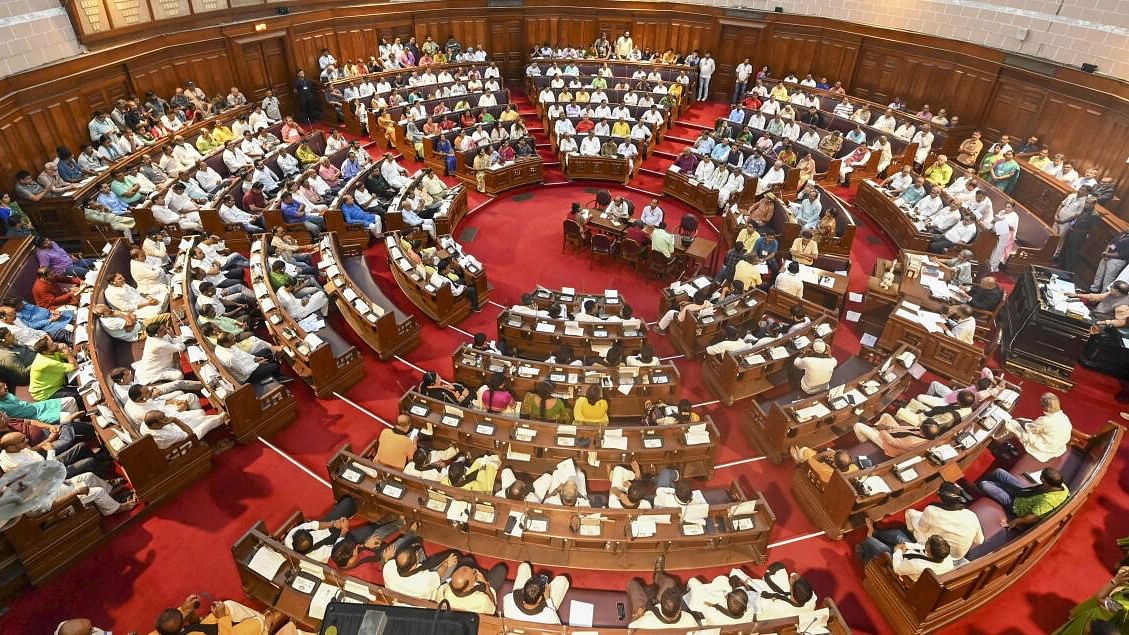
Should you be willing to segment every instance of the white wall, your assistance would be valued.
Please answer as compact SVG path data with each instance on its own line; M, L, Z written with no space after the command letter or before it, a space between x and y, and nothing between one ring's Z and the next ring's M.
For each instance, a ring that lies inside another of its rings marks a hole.
M923 33L960 40L1033 56L1075 67L1085 63L1097 64L1099 73L1129 80L1129 0L891 0L684 0L713 6L738 7L769 11L779 6L789 13L815 15L869 25Z
M58 0L0 0L0 77L76 55L82 51L66 13Z

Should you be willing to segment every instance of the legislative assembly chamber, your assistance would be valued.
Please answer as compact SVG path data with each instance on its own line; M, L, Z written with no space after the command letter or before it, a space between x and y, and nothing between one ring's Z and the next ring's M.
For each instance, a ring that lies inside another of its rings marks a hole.
M0 0L0 634L626 635L630 634L1129 634L1129 463L1120 449L1129 414L1129 3L1122 0L745 0L658 1Z

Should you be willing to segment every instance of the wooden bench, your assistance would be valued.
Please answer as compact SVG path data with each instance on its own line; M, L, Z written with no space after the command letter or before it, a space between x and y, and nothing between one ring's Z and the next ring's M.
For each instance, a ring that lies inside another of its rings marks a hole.
M670 340L678 352L688 357L696 357L705 353L708 346L723 338L727 326L733 326L740 331L755 323L763 315L767 297L763 291L756 288L747 291L740 297L721 307L713 307L708 311L699 311L690 319L684 321L677 318L671 322L668 332Z
M410 416L414 425L425 429L430 423L433 438L444 448L455 444L462 450L481 454L497 452L509 463L522 465L522 471L541 473L551 471L560 461L571 458L588 467L591 478L605 481L612 466L637 461L645 471L656 472L665 466L678 469L683 476L691 478L712 478L720 436L712 420L707 415L700 423L668 424L656 426L627 425L614 427L572 426L455 406L410 390L400 399L400 412ZM604 434L609 428L627 439L626 448L622 450L603 443ZM687 443L687 433L702 428L709 434L709 443ZM600 465L594 466L589 462L592 455Z
M674 363L664 363L657 366L639 368L624 366L609 368L601 366L577 366L553 364L475 350L465 343L451 355L455 380L472 388L484 385L496 371L506 376L510 390L520 397L533 391L540 382L548 380L553 382L556 394L565 395L566 401L570 402L584 395L589 386L595 384L603 387L604 397L608 403L608 416L614 419L631 419L638 422L646 411L649 404L664 403L670 405L677 403L681 376ZM621 382L630 382L630 391L625 395L619 389Z
M869 562L865 568L864 587L895 633L902 635L932 632L965 616L989 603L1025 576L1063 536L1070 523L1094 494L1114 459L1124 434L1122 426L1111 423L1091 437L1074 429L1072 436L1072 448L1056 462L1071 493L1070 498L1051 514L1020 534L1004 529L999 525L1007 516L991 499L981 498L969 507L978 515L986 540L967 554L967 563L941 575L927 569L915 583L894 574L889 555L884 555ZM1021 460L1014 469L1039 468L1038 462Z
M773 463L782 463L792 447L818 447L850 432L850 426L856 421L874 418L903 393L913 379L906 365L898 361L906 351L916 355L916 351L908 346L902 346L879 365L859 376L841 384L841 395L852 395L853 403L843 397L831 398L829 391L786 403L776 400L769 402L755 402L742 419L742 427L748 441Z
M627 159L617 157L585 156L579 154L561 155L561 158L565 173L569 180L600 180L617 182L625 184L635 175L629 168L629 164ZM637 156L635 163L636 171L641 162Z
M893 313L886 322L883 330L873 348L883 353L891 352L903 344L907 344L919 350L918 362L926 368L949 379L961 382L973 382L987 363L988 355L983 347L963 342L943 332L929 332L921 323L898 314L901 309L906 308L906 301L902 300L895 308Z
M450 284L432 285L423 265L413 265L406 257L398 233L385 237L389 267L399 287L412 303L440 326L458 323L470 315L471 306L465 289L456 296ZM435 242L427 237L422 248L435 248L440 257L458 257L463 255L461 246L448 235L440 235ZM489 290L485 270L479 266L469 267L465 270L472 275L473 281L466 284L473 284L478 296L479 306L486 304L489 298Z
M578 508L510 500L419 479L372 461L373 446L356 455L346 445L329 463L328 470L336 499L349 494L357 501L359 515L374 521L389 513L404 514L407 522L419 521L421 535L436 544L462 548L484 557L509 558L517 547L523 558L537 565L630 571L651 571L658 556L665 553L667 570L729 565L748 562L764 564L775 515L759 492L750 499L736 481L726 488L707 488L702 492L709 504L708 520L714 522L705 533L688 535L682 530L681 509L637 510L602 508ZM672 524L658 524L654 536L632 535L632 522L651 513L671 514ZM453 526L446 513L453 500L469 505L470 519ZM591 534L572 529L580 517L596 513L603 517ZM511 514L523 514L524 533L516 539L505 532ZM746 529L737 529L737 518L744 518L740 525Z
M263 246L266 237L260 237L252 243L250 265L253 290L269 331L276 342L281 346L286 359L294 370L314 391L318 398L344 392L364 378L363 359L358 349L337 333L327 318L322 328L309 332L302 328L290 314L283 309L267 277L270 267L268 256Z
M193 355L187 355L197 378L204 382L209 402L218 409L227 413L229 419L227 423L238 442L246 444L262 437L267 437L289 425L297 416L296 398L289 389L278 382L249 384L240 381L225 367L216 354L213 342L202 333L200 320L195 311L197 292L192 283L191 272L185 258L199 241L199 236L192 236L177 261L178 271L174 268L174 278L170 281L173 290L170 306L174 320L181 329L188 327L196 341L195 347L205 355L207 359L193 359Z
M636 355L647 338L647 326L641 319L635 318L625 321L576 321L526 315L507 309L500 313L497 320L498 339L506 344L508 351L515 356L530 359L544 360L563 348L569 348L575 359L585 359L593 354L602 355L614 344L619 344L625 356Z
M605 290L601 293L577 293L575 289L565 288L554 290L539 286L528 293L539 309L546 310L555 305L560 305L570 314L575 314L581 311L585 303L589 300L595 301L595 314L604 317L622 315L623 307L628 305L625 299L614 289Z
M328 275L325 290L334 300L341 315L359 337L383 360L407 353L419 344L421 329L415 318L402 312L382 291L373 278L363 249L355 246L342 246L334 232L323 237L319 245L320 253L319 267Z
M284 541L289 530L307 520L300 512L294 512L272 533L262 520L253 525L231 548L245 595L260 603L278 610L303 629L318 632L322 621L310 614L314 591L302 593L293 587L293 580L299 576L316 584L328 584L342 589L341 597L360 603L437 608L434 603L404 595L314 560L289 548ZM722 635L735 635L753 633L776 633L780 635L803 635L812 622L825 616L827 632L833 635L848 635L851 631L831 598L824 598L816 611L802 616L718 627L709 631ZM592 622L605 635L626 635L636 631L628 629L626 617L620 618L619 607L625 606L627 599L624 592L570 588L567 597L593 606ZM484 614L479 616L478 631L484 635L524 634L529 635L564 635L578 632L577 627L541 624ZM260 551L281 564L275 570L250 566ZM662 629L663 635L691 635L701 632L701 627ZM571 603L567 602L558 610L563 624L569 624ZM512 591L512 583L507 581L499 591L499 596Z

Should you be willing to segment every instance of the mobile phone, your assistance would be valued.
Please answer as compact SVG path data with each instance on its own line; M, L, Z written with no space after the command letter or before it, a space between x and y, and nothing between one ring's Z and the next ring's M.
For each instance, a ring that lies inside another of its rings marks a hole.
M617 607L617 613L620 621L626 621L626 613L625 606L623 602L617 602L616 609Z

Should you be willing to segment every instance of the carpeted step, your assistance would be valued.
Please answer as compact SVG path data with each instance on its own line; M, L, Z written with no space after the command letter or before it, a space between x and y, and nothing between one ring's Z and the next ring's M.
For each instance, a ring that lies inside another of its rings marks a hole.
M669 134L663 138L664 142L668 141L679 142L686 145L693 145L696 139Z
M683 126L689 128L696 129L700 131L708 131L714 128L711 126L693 122L692 121L676 120L675 125Z

